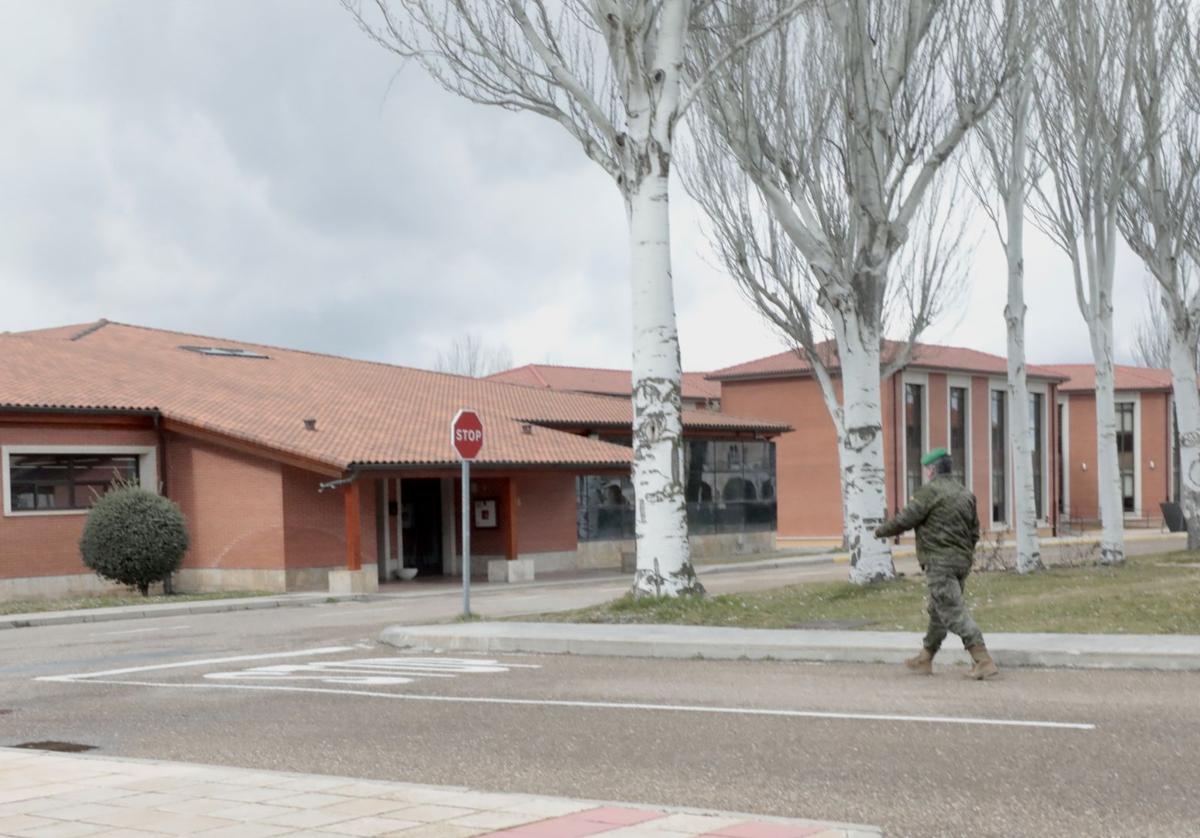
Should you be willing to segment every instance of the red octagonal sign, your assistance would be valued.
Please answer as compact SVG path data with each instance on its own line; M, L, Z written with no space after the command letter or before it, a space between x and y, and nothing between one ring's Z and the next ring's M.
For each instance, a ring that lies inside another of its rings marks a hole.
M474 410L464 409L458 412L451 424L451 442L461 459L470 461L477 458L483 446L484 438L483 424L478 414Z

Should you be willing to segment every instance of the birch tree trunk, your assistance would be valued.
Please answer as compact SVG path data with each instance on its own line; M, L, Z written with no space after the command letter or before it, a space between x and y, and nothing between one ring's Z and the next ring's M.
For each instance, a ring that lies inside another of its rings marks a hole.
M1124 516L1116 439L1115 390L1113 358L1112 313L1109 307L1106 316L1102 315L1089 325L1096 371L1095 379L1097 449L1097 486L1102 528L1100 547L1100 564L1121 564L1124 560Z
M655 49L642 72L625 72L625 101L628 112L628 134L618 143L623 168L619 183L626 197L629 225L633 321L633 402L634 480L636 504L637 568L633 584L634 595L673 596L705 593L690 559L685 495L681 398L682 376L671 271L669 182L674 130L679 114L686 37L691 9L690 0L666 0L659 11L662 16ZM618 64L634 61L627 53Z
M851 317L835 325L842 372L844 429L840 454L847 544L850 555L850 580L859 585L893 578L896 574L888 541L874 537L873 530L887 518L887 511L881 402L880 343L878 335L864 328Z
M681 365L672 286L668 186L669 171L657 171L631 188L628 199L633 321L634 480L636 503L637 568L633 586L635 594L659 596L703 592L690 560L684 490L681 403Z
M1007 369L1009 426L1013 435L1013 471L1015 490L1017 569L1019 573L1027 573L1042 568L1037 529L1037 517L1033 463L1034 450L1033 429L1029 411L1030 397L1027 380L1025 349L1025 317L1023 243L1025 189L1010 189L1006 201L1007 232L1006 253L1008 272L1008 296L1005 314L1007 333ZM1024 139L1023 135L1018 141L1021 150L1014 149L1014 171L1024 171ZM1016 168L1018 157L1021 169Z
M1173 315L1170 333L1170 367L1172 375L1179 451L1179 466L1180 502L1187 521L1189 550L1200 550L1200 390L1196 387L1200 376L1196 363L1196 335L1189 329L1179 327L1179 317Z
M1116 442L1113 351L1113 303L1117 226L1121 201L1134 172L1133 162L1142 156L1140 141L1130 127L1133 99L1132 51L1135 41L1129 3L1111 0L1101 3L1080 4L1069 0L1046 3L1046 22L1049 32L1045 40L1044 63L1036 96L1040 121L1039 148L1054 181L1053 198L1035 189L1041 200L1034 211L1042 227L1070 257L1078 306L1088 328L1095 369L1097 450L1096 477L1102 527L1100 560L1107 565L1124 562L1124 518Z

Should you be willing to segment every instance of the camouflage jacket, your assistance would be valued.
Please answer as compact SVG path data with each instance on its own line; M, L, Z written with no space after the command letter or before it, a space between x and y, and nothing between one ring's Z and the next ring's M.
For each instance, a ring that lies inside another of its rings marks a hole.
M922 568L935 564L946 566L968 567L973 563L975 546L980 536L975 496L949 475L939 475L919 488L903 510L894 518L883 524L876 532L882 537L892 537L915 528L918 560Z

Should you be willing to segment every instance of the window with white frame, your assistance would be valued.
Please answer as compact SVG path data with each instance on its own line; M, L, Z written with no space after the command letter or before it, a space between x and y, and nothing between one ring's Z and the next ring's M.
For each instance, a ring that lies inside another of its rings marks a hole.
M1132 513L1136 511L1135 407L1133 402L1117 402L1116 407L1116 436L1121 492L1124 513Z
M4 514L9 515L63 514L85 512L115 484L140 483L155 487L154 448L63 447L6 446L3 451Z
M924 385L910 383L905 385L905 438L906 450L905 457L907 498L912 498L923 482L923 477L921 461L924 451Z
M1006 424L1006 395L1004 391L994 390L991 393L991 415L990 420L991 442L991 491L992 519L993 523L1008 523L1007 489L1007 462L1008 436Z

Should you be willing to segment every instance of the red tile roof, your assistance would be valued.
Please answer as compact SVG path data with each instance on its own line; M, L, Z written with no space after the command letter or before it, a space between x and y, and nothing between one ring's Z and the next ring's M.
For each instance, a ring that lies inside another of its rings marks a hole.
M610 398L547 391L372 362L114 323L62 327L20 334L0 334L0 408L148 410L160 412L164 418L270 450L343 469L353 464L450 465L458 463L449 443L449 422L458 407L478 409L487 426L487 442L479 464L623 466L630 462L630 449L596 440L564 429L627 429L631 423L630 403ZM684 411L685 429L696 431L779 433L785 426L706 411ZM186 345L229 347L268 355L268 359L214 357L179 348ZM305 418L316 418L316 431L304 430Z
M1003 376L1007 374L1007 363L1004 357L965 348L916 343L909 366L914 368L987 375ZM806 376L812 374L812 366L804 356L796 351L788 351L709 373L710 380L720 381L765 378ZM1027 368L1030 377L1041 379L1060 380L1068 377L1053 367L1030 364ZM836 351L829 341L818 347L818 351L829 350L829 365L832 370L839 368ZM893 358L901 346L898 342L886 341L884 345L883 360Z
M632 393L631 371L627 370L608 369L538 364L531 364L491 375L490 380L560 391L629 397ZM683 373L682 394L683 399L716 400L720 398L720 385L708 380L705 373Z
M1114 365L1115 389L1122 391L1164 391L1172 389L1172 377L1169 370L1125 365ZM1059 388L1061 392L1091 392L1095 390L1095 366L1091 364L1057 364L1052 368L1068 379Z

